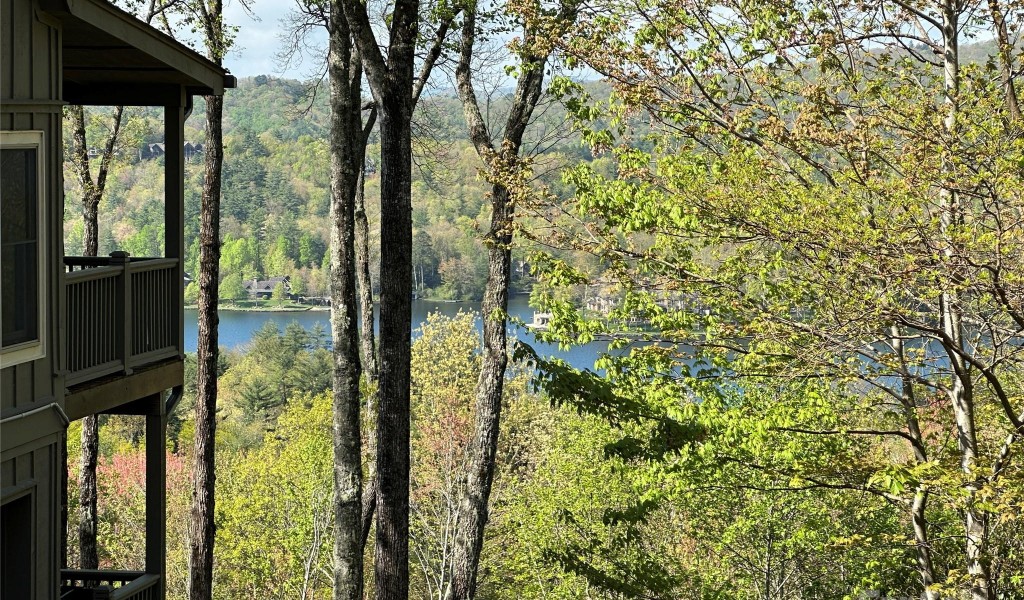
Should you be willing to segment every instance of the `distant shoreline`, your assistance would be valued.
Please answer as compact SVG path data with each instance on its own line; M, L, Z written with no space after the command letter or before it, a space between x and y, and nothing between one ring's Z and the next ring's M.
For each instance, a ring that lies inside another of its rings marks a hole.
M249 306L233 304L220 304L217 311L228 312L296 312L319 311L325 312L330 310L330 306L316 305L300 305L272 306ZM423 302L431 302L439 304L479 304L480 300L454 300L439 298L428 298L422 297L413 299ZM198 310L198 304L185 304L184 308L187 310Z
M321 311L330 311L330 306L261 306L257 307L249 306L227 305L218 305L218 312L298 312ZM198 310L198 306L195 303L190 305L186 304L184 308L187 310Z

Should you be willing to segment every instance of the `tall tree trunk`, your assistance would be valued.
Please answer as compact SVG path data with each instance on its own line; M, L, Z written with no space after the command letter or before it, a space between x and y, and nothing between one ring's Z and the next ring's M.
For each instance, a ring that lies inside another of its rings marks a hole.
M81 451L79 485L79 541L80 569L97 569L99 565L97 542L97 479L96 472L98 452L98 419L93 415L83 419L81 438Z
M354 205L359 176L359 165L354 147L361 132L359 80L360 72L351 45L348 26L340 5L332 2L330 11L328 73L330 85L331 115L330 141L331 157L331 315L334 365L333 374L334 516L334 599L339 600L359 600L362 596L363 555L362 540L362 481L359 384L360 372L356 282Z
M987 555L987 524L985 515L977 505L977 493L980 486L976 470L978 451L972 376L969 366L960 353L965 351L958 294L954 290L960 276L959 256L949 231L962 220L957 191L950 186L940 190L943 234L946 238L944 258L949 277L940 296L940 312L945 348L954 372L949 392L958 434L958 445L967 495L964 508L966 566L970 581L972 600L992 600ZM954 0L943 0L941 7L942 20L945 111L943 126L950 143L955 142L958 132L959 74L959 7ZM953 180L954 161L946 149L942 166L949 174L948 179Z
M922 582L924 600L939 600L939 593L932 587L936 582L931 550L931 544L928 532L928 525L926 516L929 493L926 488L920 486L915 492L910 511L914 533L918 569Z
M368 222L365 209L365 145L376 119L376 111L374 107L363 129L363 140L361 147L360 171L355 205L357 280L361 321L360 326L363 372L371 383L376 384L378 379L377 356L374 329L374 311L372 281L369 264L369 241ZM375 512L377 487L376 478L376 416L378 391L374 389L366 400L366 412L373 417L372 425L367 433L367 452L369 457L363 493L363 502L361 547L365 548L372 525Z
M506 349L508 295L509 291L512 212L507 188L495 184L492 188L492 209L491 226L484 240L488 250L488 277L482 304L484 349L481 369L476 388L476 415L475 428L467 452L467 477L464 495L459 505L451 567L451 582L447 598L464 599L474 598L479 561L488 515L488 507L495 467L507 356Z
M377 424L377 506L375 560L375 586L377 600L404 600L408 597L409 571L410 402L411 316L411 242L411 112L410 85L393 84L391 97L382 103L381 126L381 153L385 158L381 170L381 225L380 364ZM395 64L392 70L408 70L408 77L394 77L397 83L411 81L413 44L410 39L407 69Z
M916 463L922 465L928 463L928 456L917 413L916 399L914 385L906 357L903 333L896 324L890 327L890 343L899 360L899 366L901 377L900 402L903 408L906 429L910 439ZM931 588L937 581L935 574L926 515L929 494L927 486L921 485L916 489L910 508L910 514L914 535L917 565L922 584L924 600L939 600L939 593Z
M460 61L456 71L457 88L468 126L470 138L487 167L492 180L491 199L491 226L484 239L488 252L488 274L482 306L484 351L481 370L476 387L476 418L474 432L467 449L467 471L465 491L459 505L450 572L450 584L444 596L449 600L467 600L475 596L478 567L488 515L489 498L495 470L505 372L507 364L506 339L513 215L513 206L507 184L501 177L519 168L522 139L542 90L546 56L527 55L523 58L521 71L505 126L501 149L495 149L478 103L472 81L471 64L476 32L475 22L476 10L474 6L464 12ZM528 30L524 37L529 45L533 37Z
M192 600L208 600L212 598L214 540L215 536L215 442L216 424L218 346L218 291L220 250L219 225L223 155L222 119L223 113L223 96L206 96L205 100L207 109L207 140L205 152L205 173L200 220L200 261L198 306L197 393L195 408L195 431L193 484L189 544L188 597Z
M83 251L83 256L98 256L98 209L99 197L91 197L83 199L84 240Z
M393 5L386 56L381 53L364 4L358 0L338 0L342 4L380 115L381 157L381 235L379 378L376 467L375 599L380 600L404 600L408 598L409 567L410 361L411 356L412 224L411 188L412 168L411 119L416 97L423 88L414 83L415 48L419 33L419 0L396 0ZM439 29L435 44L423 62L419 82L424 82L442 49L445 35L451 22L448 17Z
M365 210L365 174L361 164L356 200L355 222L356 226L356 240L357 278L361 319L360 330L363 366L363 372L370 382L377 383L377 359L374 330L374 309L372 293L372 282L369 265L369 240L368 223ZM375 457L376 453L376 428L372 426L368 432L367 451L369 457L363 495L361 547L365 548L369 536L376 507L376 494L377 490ZM367 414L373 416L373 426L376 422L377 398L378 391L374 390L366 400ZM364 129L364 133L368 133L375 119L375 109ZM366 138L364 134L363 151Z
M105 143L96 179L92 178L86 135L85 110L80 104L69 107L72 129L71 165L79 180L82 190L82 210L84 230L84 240L83 255L96 257L98 253L98 205L105 190L106 179L118 140L124 112L122 107L115 107L109 135ZM80 569L98 569L97 517L97 476L96 471L98 456L98 418L94 414L84 418L81 436L81 457L79 479L79 543ZM66 488L61 498L66 512Z
M1019 120L1021 115L1014 77L1013 52L1013 46L1003 12L998 0L989 0L988 4L998 47L1000 74L1003 86L1007 111L1011 122Z

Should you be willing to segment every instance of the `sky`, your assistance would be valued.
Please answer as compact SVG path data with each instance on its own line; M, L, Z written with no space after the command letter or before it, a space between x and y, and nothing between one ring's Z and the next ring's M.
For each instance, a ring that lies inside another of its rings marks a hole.
M259 75L269 75L304 80L310 78L312 72L316 67L315 61L308 60L302 63L284 68L278 62L276 57L285 46L280 38L283 28L282 21L296 4L294 0L253 0L251 14L247 13L239 0L233 0L225 4L225 15L227 22L240 28L234 46L225 60L225 65L236 77L247 77ZM326 36L322 35L318 41L322 47L326 45Z

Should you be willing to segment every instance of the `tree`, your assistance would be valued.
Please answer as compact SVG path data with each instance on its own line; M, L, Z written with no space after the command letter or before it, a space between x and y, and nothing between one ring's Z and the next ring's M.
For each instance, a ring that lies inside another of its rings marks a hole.
M122 123L123 107L114 108L99 165L96 180L92 179L88 149L84 106L72 105L67 110L72 121L73 137L71 157L71 164L79 179L82 189L82 213L84 225L84 256L98 256L98 206L105 189L107 176L113 160ZM97 488L96 473L98 453L98 418L94 415L84 417L81 437L81 465L79 471L80 510L78 528L80 568L95 569L99 567L99 562L96 536L97 526Z
M436 276L440 263L432 245L430 234L420 228L414 233L412 250L413 274L417 296L423 295L428 287L428 273L431 285L436 284Z
M205 173L201 206L198 318L197 396L195 404L195 429L193 489L189 562L188 597L192 600L211 600L213 583L213 554L215 539L215 454L218 360L218 291L220 251L220 208L223 159L223 96L206 96L206 142L204 152ZM222 0L196 0L185 4L186 20L199 30L209 58L220 67L231 44L231 29L224 24Z
M365 126L362 117L362 67L352 39L349 24L340 3L299 2L298 10L291 18L293 42L291 52L301 52L306 34L314 27L326 27L329 39L326 72L330 93L330 186L331 242L328 254L322 258L329 264L333 345L334 451L335 464L334 479L334 589L336 598L361 598L363 591L363 551L369 530L376 498L371 462L369 484L363 489L360 425L361 400L359 382L362 370L372 379L376 371L373 347L372 295L368 297L368 239L363 201L363 167L366 143L374 124L376 111L372 110ZM361 334L355 317L360 308L364 316ZM300 263L304 251L300 240ZM311 250L304 252L314 261Z
M278 282L275 286L272 292L272 299L278 302L279 304L284 302L287 298L287 293L285 287L284 282Z
M355 204L365 142L362 132L361 70L358 55L352 44L350 25L339 2L332 2L329 17L329 39L328 74L331 98L330 148L331 152L331 317L333 337L334 455L335 532L334 563L336 600L360 600L363 588L363 503L360 419L360 349L357 318L356 266L355 257Z
M411 365L411 401L413 432L410 512L411 530L411 552L422 576L423 589L418 596L440 598L450 586L451 574L448 568L454 547L451 541L457 530L459 503L466 485L464 476L466 449L472 432L473 406L473 387L481 367L480 344L473 313L460 313L454 317L445 317L436 313L430 314L419 329L419 335L413 343Z
M246 383L240 393L243 402L241 407L247 421L266 421L268 417L267 411L281 405L283 403L263 379L257 378Z
M467 447L467 482L460 504L451 565L451 585L444 594L447 599L469 599L475 597L477 572L488 514L488 505L495 469L507 357L507 318L514 203L508 181L517 179L524 165L520 153L524 135L543 91L546 63L552 48L543 35L530 24L525 27L519 57L517 84L498 144L484 117L474 86L472 65L478 33L477 17L482 8L472 2L463 11L460 60L456 72L457 86L471 140L485 167L486 176L492 184L490 192L491 210L490 228L484 238L487 254L487 279L482 304L484 353L477 385L474 435ZM570 1L559 8L558 25L570 21L575 13L575 4ZM447 261L441 263L442 280L447 271Z
M610 110L601 112L572 93L567 103L584 120L610 118L584 134L597 150L611 150L617 161L618 174L607 179L582 166L566 177L578 190L572 203L569 244L599 257L625 294L615 316L650 321L654 340L692 345L697 360L653 346L606 363L617 394L644 386L635 369L668 368L675 384L702 398L709 378L750 386L764 376L821 380L857 394L860 405L831 427L813 410L779 429L811 437L868 436L876 447L901 446L909 461L872 466L874 474L803 472L799 476L818 485L860 486L891 498L906 509L905 525L914 542L920 591L932 598L951 588L967 589L975 600L991 599L1007 580L996 581L989 513L980 499L1003 489L1022 426L1020 401L1010 390L1020 365L1015 337L1021 329L1019 230L1006 224L1020 212L1019 147L1012 57L997 49L986 64L967 64L961 57L961 36L1000 31L1005 20L998 2L983 8L943 0L927 7L882 1L835 9L834 5L709 2L695 6L610 4L586 17L558 43L565 52L607 76L616 87ZM935 560L930 513L943 508L961 513L960 578ZM556 330L585 340L609 324L578 321L573 306L555 305ZM549 277L581 284L593 277L553 260L547 262ZM631 111L642 111L654 147L632 144ZM953 444L932 434L937 430L957 432Z
M198 299L198 286L196 282L192 281L185 287L184 296L184 300L187 305L192 305L196 303ZM223 290L221 293L223 294Z
M380 115L381 153L385 157L381 170L381 193L380 358L376 469L377 479L375 569L375 596L381 600L397 600L408 596L409 420L409 381L412 275L411 263L412 231L411 215L412 147L411 124L413 110L432 67L440 54L452 17L444 13L434 42L422 66L420 80L415 80L414 65L420 18L418 0L396 0L391 16L386 54L382 54L372 30L366 6L354 0L341 0L346 21Z
M233 301L245 300L249 296L243 285L242 280L240 275L236 273L232 273L223 279L218 286L218 291L219 297Z
M331 399L329 393L295 394L277 420L274 430L265 434L260 444L249 452L239 453L224 465L219 506L223 507L223 519L218 530L218 589L230 597L330 598L332 584L330 559L332 511L331 494L332 449L331 434Z
M359 297L360 320L361 354L364 374L375 384L378 376L378 364L374 330L374 315L373 286L370 267L369 229L365 206L365 169L361 164L359 182L356 196L355 215L356 230L355 234L357 273L356 271ZM376 119L376 110L373 109L363 131L367 138L372 129ZM363 146L365 156L365 140Z

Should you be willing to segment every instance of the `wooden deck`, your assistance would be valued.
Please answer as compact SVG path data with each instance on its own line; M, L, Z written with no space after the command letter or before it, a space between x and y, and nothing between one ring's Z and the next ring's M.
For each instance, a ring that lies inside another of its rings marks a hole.
M116 253L110 257L65 257L66 330L65 359L65 386L70 390L80 385L118 375L129 376L138 369L183 357L181 316L183 303L178 262L176 258L133 258Z

